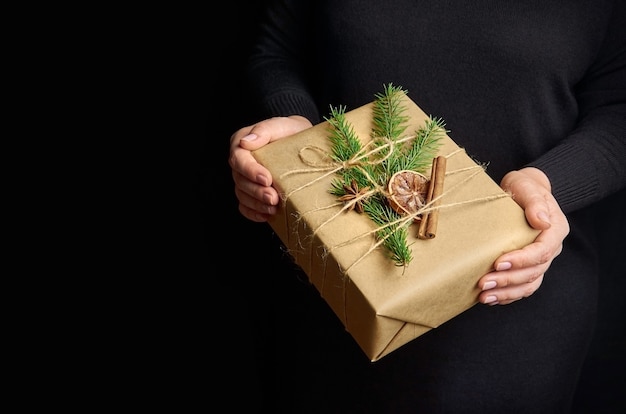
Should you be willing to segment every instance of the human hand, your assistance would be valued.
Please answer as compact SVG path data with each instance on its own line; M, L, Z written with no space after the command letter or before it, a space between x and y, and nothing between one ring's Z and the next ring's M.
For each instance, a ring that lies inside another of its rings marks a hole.
M260 148L268 143L296 133L312 126L309 120L301 116L290 116L288 117L274 117L240 129L231 136L229 161L235 186L235 194L239 202L239 210L242 215L250 220L257 222L267 221L270 216L276 213L280 198L278 192L272 186L272 174L252 156L251 151Z
M506 253L497 258L494 263L495 270L485 275L479 280L478 285L482 291L478 298L479 302L491 305L505 305L529 296L538 290L543 281L544 275L554 259L561 253L563 242L570 230L568 221L552 194L549 179L540 169L529 167L507 173L501 181L501 187L512 194L513 198L524 210L526 219L532 227L541 231L534 242L521 249Z

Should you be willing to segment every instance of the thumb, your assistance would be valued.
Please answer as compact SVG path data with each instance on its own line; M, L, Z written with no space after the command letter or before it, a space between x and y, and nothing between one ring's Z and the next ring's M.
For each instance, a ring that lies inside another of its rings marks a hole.
M301 116L292 116L288 117L276 117L265 120L253 125L246 135L241 137L239 145L248 150L255 150L269 143L283 138L292 135L312 126L311 122L307 119Z
M551 187L548 179L542 171L532 167L528 167L517 171L513 171L506 174L501 183L502 187L513 195L514 200L523 208L528 222L535 229L545 230L551 226L550 217L551 204L556 203L550 191Z

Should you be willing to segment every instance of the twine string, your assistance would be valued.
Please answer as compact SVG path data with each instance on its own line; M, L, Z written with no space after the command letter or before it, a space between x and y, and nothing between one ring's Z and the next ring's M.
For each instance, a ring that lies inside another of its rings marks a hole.
M298 154L300 160L310 168L291 170L280 175L280 179L295 174L321 172L325 173L314 179L290 191L289 193L280 195L284 202L294 193L306 188L327 177L340 171L352 168L358 168L375 187L375 182L369 175L363 167L367 165L371 166L380 164L390 157L393 152L394 146L415 138L414 134L402 138L395 140L386 137L380 137L369 142L358 151L349 159L345 161L335 161L329 153L324 149L318 146L310 145L301 148ZM306 151L310 151L321 154L321 158L330 161L322 162L318 162L305 156ZM386 149L390 150L381 157L377 157L372 160L368 159L373 155L380 154ZM375 144L377 145L370 150L367 149ZM380 140L384 141L381 145Z
M324 149L317 146L307 146L302 148L299 153L300 159L310 168L292 170L282 174L280 178L294 174L322 172L326 173L296 188L284 195L284 201L296 192L308 187L328 176L348 168L358 168L364 175L371 185L372 189L356 196L348 202L343 203L339 202L309 210L298 214L295 222L301 221L306 215L335 207L342 206L339 210L322 222L307 238L313 239L323 227L332 222L343 213L352 209L356 203L379 192L385 194L385 190L368 174L364 167L366 165L373 165L384 161L389 154L374 160L369 160L369 157L378 153L383 149L414 138L412 135L395 141L385 138L385 143L369 151L367 145L362 148L349 160L342 162L334 161ZM439 209L447 209L474 203L485 202L507 197L511 197L509 193L504 193L435 206L436 202L477 176L485 167L481 165L475 165L446 172L446 176L469 172L473 172L411 214L402 215L399 219L392 221L332 246L325 246L323 254L324 260L334 250L351 244L363 238L376 234L389 227L395 226L399 229L413 221L422 214ZM368 250L347 268L341 271L344 275L384 243L393 234L391 232L382 237L378 237ZM323 157L331 161L319 163L305 156L305 151L312 151L322 153ZM465 152L463 148L458 148L444 156L449 158L457 154Z

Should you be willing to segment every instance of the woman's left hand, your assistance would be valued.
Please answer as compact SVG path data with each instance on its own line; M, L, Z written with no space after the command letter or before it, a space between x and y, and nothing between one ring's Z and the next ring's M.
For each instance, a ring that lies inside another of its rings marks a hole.
M533 242L521 249L505 253L496 259L493 271L485 275L479 280L478 285L482 291L478 298L479 302L491 305L505 305L529 296L539 289L543 281L544 275L552 262L562 251L563 241L570 231L569 224L566 217L551 192L551 186L548 178L541 170L530 167L516 171L512 171L505 175L501 182L501 187L506 191L512 194L513 198L524 210L527 221L532 227L542 231Z

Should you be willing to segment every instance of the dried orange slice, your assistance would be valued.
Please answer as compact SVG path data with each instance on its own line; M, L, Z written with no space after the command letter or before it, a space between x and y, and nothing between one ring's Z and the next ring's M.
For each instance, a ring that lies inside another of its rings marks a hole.
M394 174L390 179L388 185L388 194L387 198L391 207L398 213L403 215L416 213L425 203L429 182L428 178L422 174L411 170L403 170ZM418 216L416 220L420 219Z

